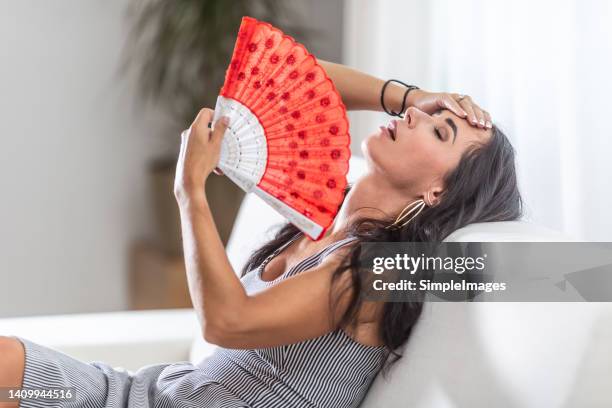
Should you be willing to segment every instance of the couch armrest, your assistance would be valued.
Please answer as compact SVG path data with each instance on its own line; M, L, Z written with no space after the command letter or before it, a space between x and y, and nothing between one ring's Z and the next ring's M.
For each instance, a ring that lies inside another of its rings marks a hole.
M135 370L148 364L183 361L188 361L192 342L200 330L195 314L192 309L177 309L171 310L135 311L87 314L80 314L0 319L0 335L12 335L19 336L63 352L82 361L102 361L113 366ZM215 346L208 345L211 349Z

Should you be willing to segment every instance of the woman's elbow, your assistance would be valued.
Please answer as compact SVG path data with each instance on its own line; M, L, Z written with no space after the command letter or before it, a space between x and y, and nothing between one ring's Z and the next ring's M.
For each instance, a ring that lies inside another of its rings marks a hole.
M236 338L241 338L242 334L241 323L235 319L229 318L216 318L214 319L208 319L202 326L202 333L205 341L212 344L222 347L231 347Z
M222 333L220 333L218 329L213 329L210 325L206 325L203 329L203 337L206 342L210 344L213 344L218 346L223 347L223 339L224 337Z

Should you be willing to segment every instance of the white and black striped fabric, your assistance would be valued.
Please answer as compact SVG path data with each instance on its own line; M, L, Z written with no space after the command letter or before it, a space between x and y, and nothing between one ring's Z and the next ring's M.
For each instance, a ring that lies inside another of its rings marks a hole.
M84 363L62 353L19 337L25 347L26 357L23 388L52 387L76 387L75 401L61 402L49 400L22 400L19 408L49 407L120 408L276 408L329 407L338 408L358 406L387 357L384 347L369 347L356 342L342 330L338 329L320 337L285 346L257 349L232 349L218 348L214 354L195 365L188 362L149 365L134 372L112 367L101 362ZM258 268L243 276L242 281L248 293L252 294L289 277L316 266L325 256L353 239L349 238L334 243L304 260L273 281L263 281L260 274L265 265L299 236L299 234L268 257Z

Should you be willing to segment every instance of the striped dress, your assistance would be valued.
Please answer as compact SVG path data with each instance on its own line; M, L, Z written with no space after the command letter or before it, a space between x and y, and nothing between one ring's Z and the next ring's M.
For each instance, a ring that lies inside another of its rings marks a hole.
M75 400L71 402L46 400L21 400L20 408L40 407L141 408L205 408L209 407L230 408L354 407L358 406L387 357L386 348L365 346L355 341L342 330L338 329L322 336L290 345L257 349L234 349L218 348L211 356L196 364L185 362L149 365L134 372L115 368L101 362L84 363L59 352L19 337L26 349L26 361L23 388L58 387L75 387ZM333 243L299 263L273 281L263 281L260 274L268 262L302 234L298 235L276 250L257 268L244 275L241 280L247 292L253 294L282 280L318 265L331 252L351 241L350 237Z

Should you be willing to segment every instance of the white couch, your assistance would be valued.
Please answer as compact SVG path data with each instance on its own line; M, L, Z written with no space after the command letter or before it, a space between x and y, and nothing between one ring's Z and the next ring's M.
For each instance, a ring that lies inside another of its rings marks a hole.
M361 407L368 408L405 407L449 408L454 407L612 407L612 394L608 389L612 382L612 303L428 303L401 360L392 369L387 379L379 375ZM189 360L196 362L215 349L202 340L194 313L190 310L127 312L5 319L0 319L0 334L16 334L57 349L85 361L102 361L132 370L151 363ZM242 206L227 251L236 270L241 266L252 249L270 236L270 227L283 220L256 197L248 196ZM456 232L449 237L449 241L563 241L569 239L553 231L524 222L473 225ZM354 179L363 169L363 161L352 159L349 179Z

